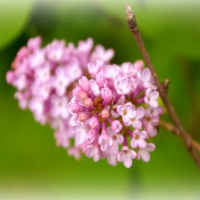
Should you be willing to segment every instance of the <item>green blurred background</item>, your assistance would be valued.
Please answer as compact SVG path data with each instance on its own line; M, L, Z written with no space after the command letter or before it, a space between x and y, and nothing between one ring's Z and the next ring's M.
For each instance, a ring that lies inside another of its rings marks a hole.
M19 1L9 0L11 1L0 0L0 139L0 199L107 199L125 200L134 199L200 199L200 174L190 155L187 151L181 139L166 131L161 128L153 141L156 145L156 150L151 153L151 159L149 163L135 160L131 169L126 169L120 162L116 168L108 165L106 160L102 160L95 164L92 159L83 157L79 162L68 156L63 148L56 148L53 132L48 126L42 126L35 122L30 111L22 111L13 96L16 90L5 82L5 74L10 68L11 63L20 47L26 44L28 38L39 35L43 37L43 46L55 39L64 39L68 42L76 43L80 40L84 40L91 36L96 44L101 43L107 48L114 48L115 56L112 62L119 64L123 62L136 60L142 57L134 40L127 27L125 19L125 13L122 0L111 1L105 0L95 0L71 1L67 0L47 1L35 0ZM135 12L139 27L149 53L161 80L169 77L170 83L169 96L183 124L196 140L200 142L200 129L199 125L200 115L200 23L200 3L196 0L187 1L147 0L128 0ZM171 121L166 113L162 118Z

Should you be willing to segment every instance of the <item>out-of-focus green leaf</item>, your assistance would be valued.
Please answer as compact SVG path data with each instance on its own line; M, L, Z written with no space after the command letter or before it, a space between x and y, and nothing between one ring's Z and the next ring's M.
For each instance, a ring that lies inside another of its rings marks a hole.
M0 0L0 49L1 49L11 42L15 38L16 38L23 29L27 22L29 18L30 13L33 3L34 0L20 1L8 1Z

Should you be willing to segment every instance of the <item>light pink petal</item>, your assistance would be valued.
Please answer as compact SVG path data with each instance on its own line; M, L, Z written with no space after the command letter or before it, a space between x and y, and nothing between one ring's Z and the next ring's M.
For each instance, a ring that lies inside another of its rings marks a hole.
M157 133L157 129L152 126L151 125L148 129L148 134L152 137L154 137Z
M99 96L100 94L100 90L98 85L97 85L95 80L92 79L88 82L90 82L91 88L95 96Z
M100 158L100 156L98 152L96 152L93 157L94 162L98 162L98 161Z
M149 151L154 151L155 149L155 145L153 143L149 143L146 145L146 149Z
M129 150L129 154L133 160L134 159L135 159L137 155L135 151L131 150Z
M151 99L150 104L152 107L157 107L158 105L158 104L157 100L152 100Z
M130 110L128 110L128 117L130 118L134 118L136 115L136 111L132 109Z
M136 148L138 143L138 142L139 141L134 138L132 138L131 142L131 146L134 148Z
M125 155L123 151L122 151L118 153L118 157L117 158L119 162L123 162L125 158Z
M127 155L124 160L124 162L123 162L125 167L128 168L130 168L132 164L132 158L131 157Z
M80 133L76 133L75 137L76 139L76 145L80 145L86 141L86 133L82 132Z
M94 156L94 148L89 148L86 153L86 156L90 158Z
M151 77L151 73L149 69L147 68L145 68L142 72L142 79L144 82L148 82L149 81Z
M107 150L108 149L108 145L107 141L103 140L102 139L101 145L101 149L103 152Z
M118 152L119 147L117 143L115 142L114 141L112 148L111 146L111 151L113 154L117 154Z
M140 135L140 138L145 139L147 138L147 134L146 131L141 131L139 135Z
M157 99L159 97L159 93L157 91L153 91L151 94L151 98L153 99Z
M148 162L149 162L150 158L150 155L148 151L146 150L142 150L141 155L141 156L143 160L143 161Z
M146 146L146 141L141 139L141 140L138 141L138 147L143 148L147 147Z
M111 153L108 155L108 163L113 166L116 166L117 164L117 156Z
M137 109L136 113L137 111L136 118L136 119L140 119L144 117L145 113L145 109L142 107L137 108Z
M142 127L142 122L138 120L136 120L132 123L134 127L135 128L140 130Z
M117 141L119 145L123 143L124 139L125 138L121 135L118 135L117 140Z
M122 112L125 108L125 106L124 105L120 105L117 107L117 111L120 115Z

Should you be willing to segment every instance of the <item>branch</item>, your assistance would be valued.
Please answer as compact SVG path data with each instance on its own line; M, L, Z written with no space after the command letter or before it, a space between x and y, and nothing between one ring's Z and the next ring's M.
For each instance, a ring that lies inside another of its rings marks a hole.
M180 136L180 132L179 131L176 127L169 123L161 120L160 119L159 126L162 127L178 136ZM200 154L200 144L198 144L195 140L190 137L190 142L189 142L193 148L195 148Z
M140 34L138 28L134 13L133 13L131 8L129 4L125 4L126 18L126 20L128 24L129 29L133 35L145 60L153 76L153 78L158 88L158 91L162 100L164 103L169 114L180 134L180 136L183 140L187 148L194 160L199 170L200 170L200 160L198 157L197 153L191 144L191 139L190 135L186 132L179 119L167 95L166 89L163 86L159 79L152 63L149 56L142 39Z

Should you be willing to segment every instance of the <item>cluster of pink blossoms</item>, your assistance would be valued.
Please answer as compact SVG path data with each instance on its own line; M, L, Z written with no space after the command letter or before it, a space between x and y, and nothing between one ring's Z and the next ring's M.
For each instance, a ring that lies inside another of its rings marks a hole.
M114 53L113 49L105 50L101 45L97 45L93 51L93 42L90 38L85 41L80 41L77 48L70 42L67 47L65 42L55 40L50 44L41 49L41 38L37 37L29 40L27 46L20 49L12 65L13 70L9 71L6 76L7 82L18 88L15 97L19 100L19 104L22 109L29 108L33 113L36 120L42 124L49 123L55 131L54 135L57 141L57 145L68 149L68 154L80 158L81 152L97 161L101 158L107 158L108 163L115 166L118 161L124 163L125 167L129 168L132 164L132 160L141 158L147 163L150 158L149 151L155 150L155 144L147 142L150 137L154 137L157 132L156 126L158 125L160 117L163 111L162 107L158 105L158 100L159 94L156 90L157 88L152 79L150 69L144 68L144 64L141 60L134 63L124 63L120 66L108 64ZM70 141L74 139L75 143L74 146Z

